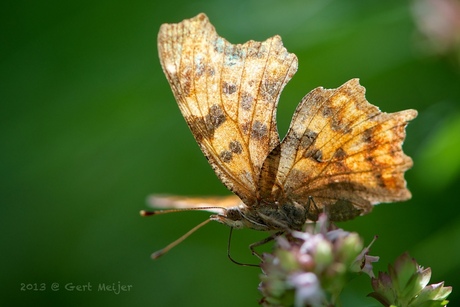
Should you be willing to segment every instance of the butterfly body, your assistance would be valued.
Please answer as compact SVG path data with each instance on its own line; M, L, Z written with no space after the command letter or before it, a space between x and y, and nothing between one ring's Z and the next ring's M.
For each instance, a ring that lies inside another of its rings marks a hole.
M247 228L264 231L279 230L286 230L291 229L296 230L300 230L305 223L307 216L307 212L306 208L300 205L287 203L282 205L276 203L272 204L265 203L260 206L260 208L254 208L244 205L237 207L229 208L222 214L211 216L211 220L217 221L236 229Z

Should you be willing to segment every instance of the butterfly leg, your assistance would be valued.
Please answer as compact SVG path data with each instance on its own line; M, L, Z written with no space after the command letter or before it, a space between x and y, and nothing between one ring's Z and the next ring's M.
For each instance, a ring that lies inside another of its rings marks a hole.
M231 245L231 241L233 229L233 227L230 227L230 231L228 243L227 248L227 255L230 260L234 263L238 265L245 266L259 267L259 265L255 264L247 264L239 262L233 259L231 255L230 254Z
M284 231L279 231L262 240L251 244L249 247L251 251L252 255L256 256L257 257L261 260L263 261L263 259L261 255L256 251L255 250L256 247L263 245L273 240L280 235L284 233Z
M307 216L309 220L314 221L314 222L318 220L319 212L319 210L312 196L310 196L308 197L307 210ZM311 210L312 208L313 206L313 210Z

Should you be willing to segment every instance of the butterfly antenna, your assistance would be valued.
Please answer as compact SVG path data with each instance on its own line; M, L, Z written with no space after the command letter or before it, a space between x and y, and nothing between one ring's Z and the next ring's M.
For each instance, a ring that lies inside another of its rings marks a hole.
M171 249L183 241L194 232L206 224L211 220L208 219L196 226L179 238L168 245L162 249L155 252L151 255L151 259L157 259L166 253ZM173 209L163 210L151 211L141 210L140 215L144 217L149 216L164 214L170 213L187 211L196 210L221 209L226 211L226 208L220 207L195 207L193 208L185 208Z
M152 252L151 258L153 259L157 259L166 253L174 247L179 244L183 241L189 236L197 230L212 220L208 219L203 222L202 222L193 228L176 240L169 244L165 247L153 253Z

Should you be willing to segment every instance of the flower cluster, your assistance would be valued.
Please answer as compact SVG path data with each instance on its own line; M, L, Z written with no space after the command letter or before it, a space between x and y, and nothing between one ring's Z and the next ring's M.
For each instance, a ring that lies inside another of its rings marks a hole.
M364 272L371 277L371 283L374 291L368 295L387 307L412 307L419 306L426 307L445 306L449 302L445 299L452 292L452 287L444 287L444 282L428 285L431 275L431 269L421 267L407 254L403 254L395 261L394 265L389 265L388 273L379 272L377 279L372 272L372 263L378 261L378 257L368 255L370 246L363 248L363 242L357 233L347 232L334 226L328 222L326 215L320 215L318 223L308 225L304 232L293 231L283 236L277 237L273 252L263 256L261 281L259 288L263 296L261 304L265 306L335 306L339 304L339 296L342 290L349 280L358 273Z
M341 229L336 229L328 223L326 215L321 215L318 222L309 226L305 232L294 232L277 238L274 253L264 255L264 260L261 266L264 274L260 276L262 281L259 288L264 296L261 303L267 306L334 306L341 291L352 274L363 271L373 276L371 263L377 261L377 257L368 256L368 248L363 248L363 243L358 234L347 232Z

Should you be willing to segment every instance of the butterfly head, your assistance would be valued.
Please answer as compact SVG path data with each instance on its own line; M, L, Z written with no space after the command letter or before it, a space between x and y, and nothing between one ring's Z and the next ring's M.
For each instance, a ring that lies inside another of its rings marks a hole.
M234 207L226 209L225 211L220 214L212 215L209 219L224 224L235 229L250 228L255 228L250 226L251 224L248 219L247 220L242 212L245 208L241 206L237 206L239 207ZM263 230L265 229L260 229Z

